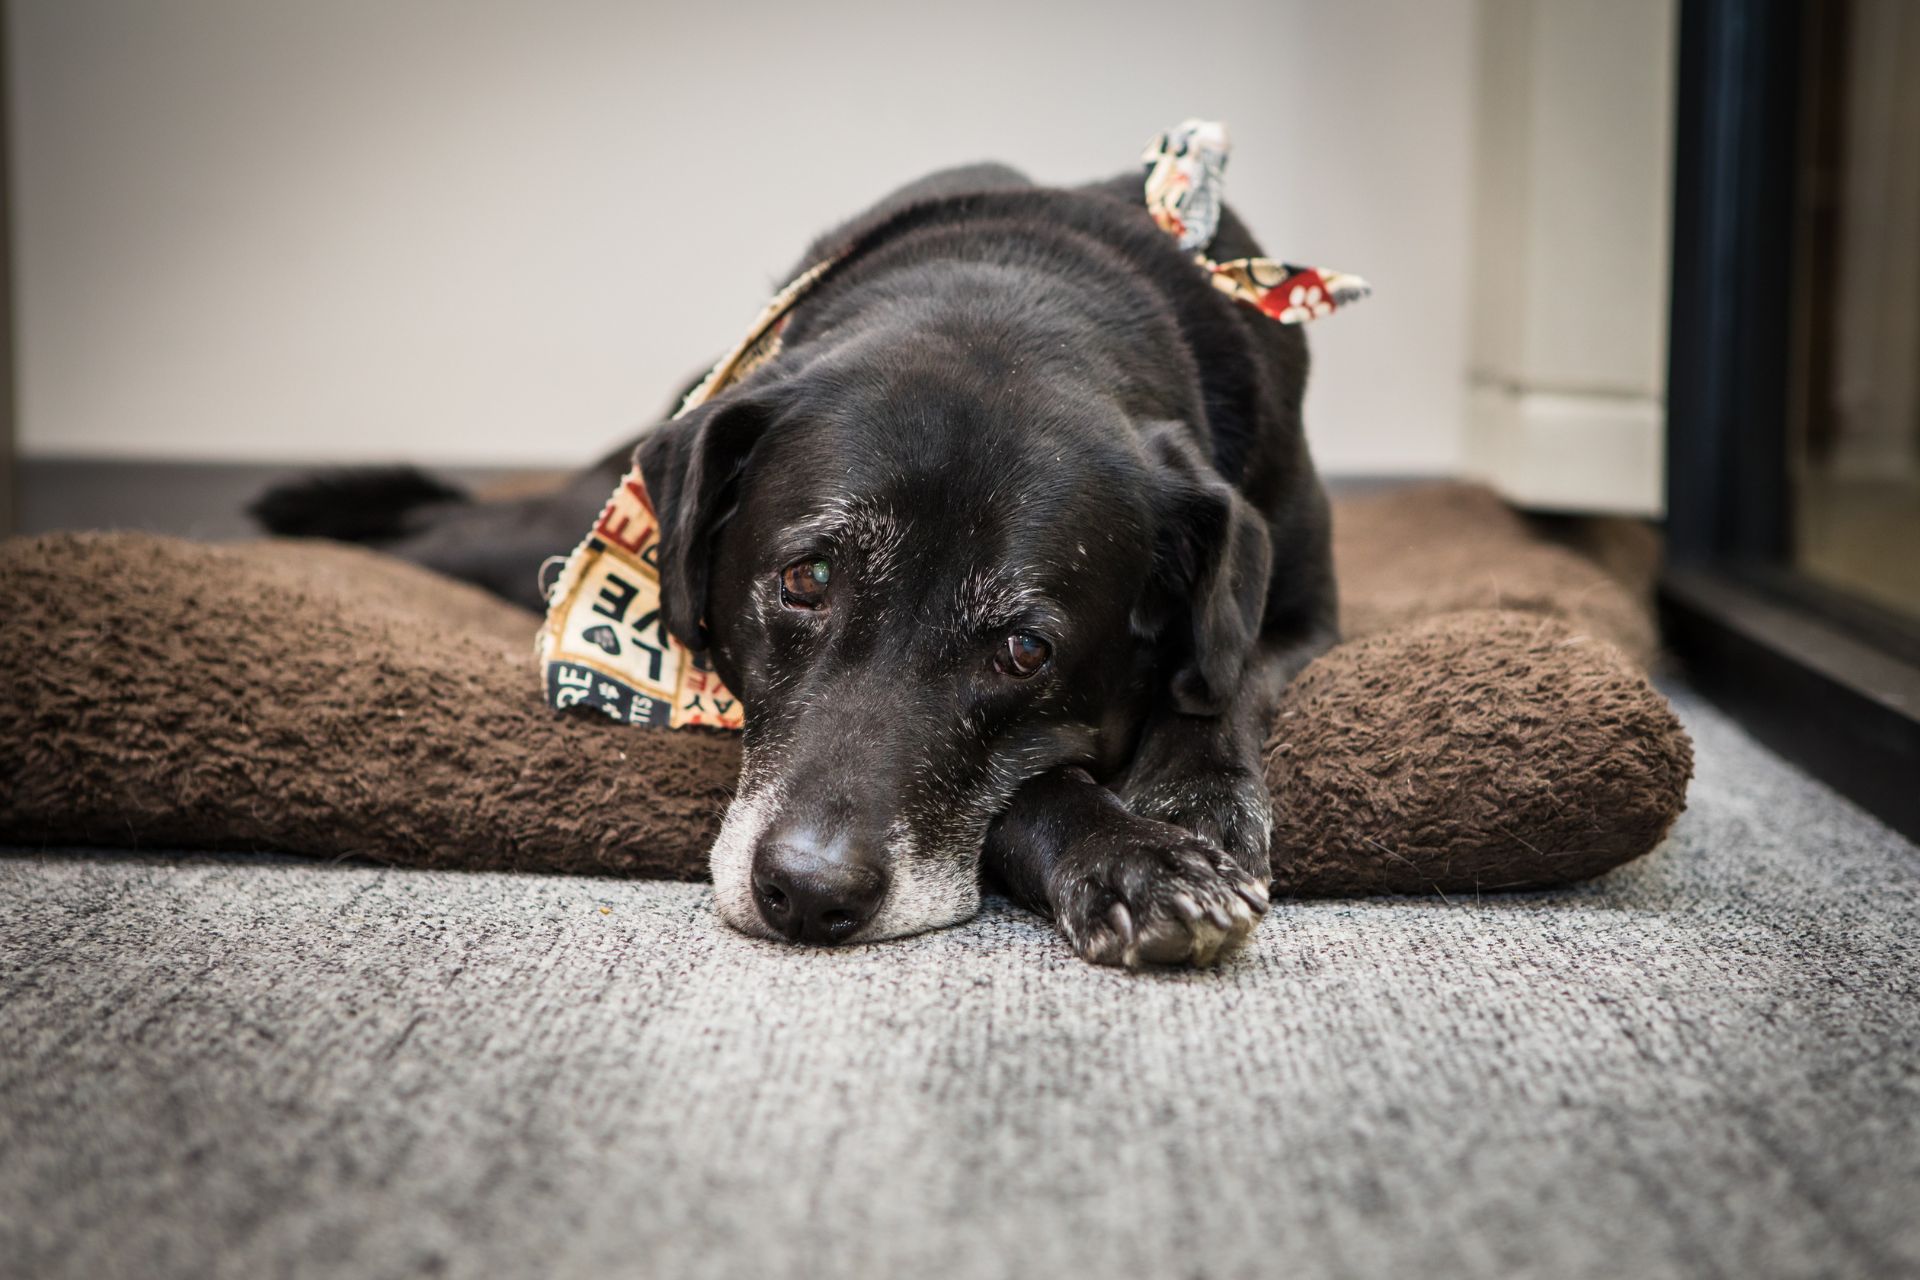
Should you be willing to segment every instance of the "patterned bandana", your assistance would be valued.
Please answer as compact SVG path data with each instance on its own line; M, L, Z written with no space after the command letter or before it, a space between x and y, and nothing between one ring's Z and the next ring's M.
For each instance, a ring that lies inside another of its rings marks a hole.
M660 608L659 524L637 465L624 477L583 542L567 557L547 594L549 609L536 641L547 699L555 709L589 705L624 723L658 727L740 729L744 710L701 654L670 637ZM1145 203L1156 224L1176 239L1217 289L1282 324L1305 323L1366 297L1371 288L1359 277L1260 257L1214 262L1203 253L1214 237L1223 206L1222 189L1229 145L1223 124L1191 119L1154 140L1145 151ZM838 261L830 258L809 268L777 293L738 343L685 398L674 417L684 415L742 380L780 351L782 331L792 310Z
M1368 296L1371 287L1359 277L1327 269L1301 266L1266 258L1239 258L1217 263L1203 253L1215 235L1223 207L1222 187L1230 146L1224 124L1191 119L1151 142L1142 157L1147 169L1145 203L1156 223L1188 250L1216 288L1283 324L1295 324L1318 318Z

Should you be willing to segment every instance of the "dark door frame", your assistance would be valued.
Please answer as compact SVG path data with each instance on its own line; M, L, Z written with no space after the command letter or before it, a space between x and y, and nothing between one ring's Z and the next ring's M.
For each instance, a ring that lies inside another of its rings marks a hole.
M1801 73L1811 0L1683 0L1680 19L1667 450L1667 570L1660 590L1665 637L1699 689L1734 712L1756 736L1917 841L1920 836L1920 639L1904 621L1801 579L1789 566L1792 539L1789 457L1797 280L1800 153L1806 94Z

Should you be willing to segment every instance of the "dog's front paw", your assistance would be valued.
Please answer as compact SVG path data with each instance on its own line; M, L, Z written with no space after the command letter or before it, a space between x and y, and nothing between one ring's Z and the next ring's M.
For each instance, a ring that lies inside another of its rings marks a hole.
M1262 775L1254 769L1236 766L1214 766L1156 778L1129 790L1125 798L1128 808L1135 814L1179 827L1237 856L1240 865L1266 879L1273 822L1272 795Z
M1183 964L1206 966L1248 938L1268 908L1267 884L1246 871L1233 855L1171 824L1134 817L1123 825L1108 826L1076 843L1054 866L1049 885L1056 925L1084 959L1106 965Z

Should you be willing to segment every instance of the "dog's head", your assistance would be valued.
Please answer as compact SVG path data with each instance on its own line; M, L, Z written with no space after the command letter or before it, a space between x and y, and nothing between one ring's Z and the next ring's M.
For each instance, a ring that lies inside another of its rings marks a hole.
M670 632L711 657L746 709L743 775L711 856L718 908L731 924L749 933L825 944L893 937L961 921L978 909L980 851L988 828L1022 782L1064 764L1110 771L1127 757L1142 708L1157 696L1188 712L1215 711L1232 690L1260 627L1270 553L1265 523L1209 468L1179 423L1132 423L1115 403L1011 378L999 382L937 366L761 378L651 432L635 455L661 522L662 605Z

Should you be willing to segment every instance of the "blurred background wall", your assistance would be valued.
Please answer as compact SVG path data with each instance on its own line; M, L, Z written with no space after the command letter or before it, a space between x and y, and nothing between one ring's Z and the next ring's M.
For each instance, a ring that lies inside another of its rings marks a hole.
M572 465L657 417L675 387L733 341L813 233L920 171L973 158L1007 158L1042 180L1077 181L1132 167L1149 135L1192 114L1228 120L1237 143L1229 194L1274 254L1364 273L1378 291L1365 305L1314 326L1309 422L1317 457L1328 472L1433 473L1458 470L1465 446L1477 52L1474 0L975 3L952 7L863 1L662 5L593 0L18 0L8 5L20 448L23 458L351 461L411 458L439 464Z

